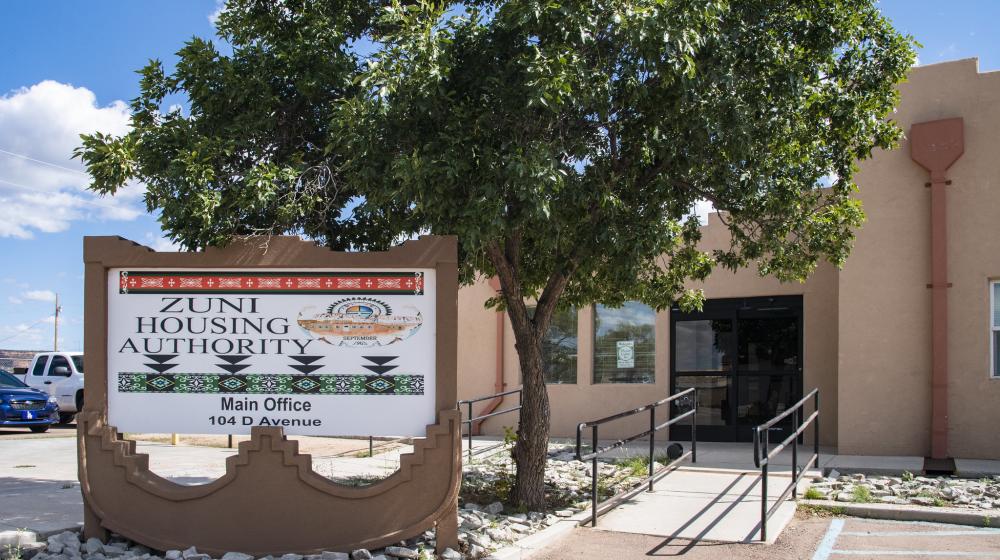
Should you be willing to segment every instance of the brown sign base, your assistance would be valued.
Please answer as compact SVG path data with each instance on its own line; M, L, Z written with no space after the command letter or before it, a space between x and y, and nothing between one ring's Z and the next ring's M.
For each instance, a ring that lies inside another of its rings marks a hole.
M88 467L80 471L86 514L85 536L106 540L109 530L159 550L182 549L195 545L199 551L218 556L232 550L259 556L282 553L314 554L324 551L349 551L361 548L379 548L421 533L427 527L436 526L438 547L457 547L457 496L460 479L460 424L457 410L440 413L440 423L428 427L426 440L415 440L413 453L402 455L400 469L385 480L366 487L350 487L333 482L311 471L311 456L298 453L298 441L288 440L279 428L254 428L250 441L240 443L238 454L227 459L226 475L206 485L182 486L157 476L148 470L148 455L135 453L135 441L124 440L95 413L85 413L78 418L81 461Z

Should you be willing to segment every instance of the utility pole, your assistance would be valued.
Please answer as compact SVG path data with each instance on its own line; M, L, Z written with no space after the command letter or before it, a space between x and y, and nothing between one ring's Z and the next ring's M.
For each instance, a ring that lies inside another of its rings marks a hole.
M53 350L58 352L58 328L59 316L61 309L59 303L59 296L57 292L55 302L55 310L54 331Z

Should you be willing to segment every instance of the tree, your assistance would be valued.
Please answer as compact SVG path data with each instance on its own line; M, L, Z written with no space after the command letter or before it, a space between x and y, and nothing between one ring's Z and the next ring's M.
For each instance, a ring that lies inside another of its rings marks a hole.
M333 247L376 248L418 232L459 235L462 280L497 275L502 293L489 303L505 308L514 332L524 389L517 445L515 500L534 510L544 505L544 475L549 429L549 405L543 377L542 341L557 308L638 300L660 309L678 301L685 309L698 306L702 295L684 287L690 279L704 279L716 265L734 269L751 264L783 280L803 280L822 258L842 265L863 217L852 178L855 162L894 145L900 131L885 119L897 101L896 87L914 60L910 39L898 34L870 0L585 0L562 3L534 0L393 3L366 22L372 11L364 4L325 9L301 0L267 11L246 0L228 4L219 31L235 45L232 57L183 52L174 76L145 72L132 133L123 138L87 137L80 152L94 176L96 191L110 193L133 177L180 199L167 201L159 193L147 202L164 211L166 229L187 245L224 242L229 236L268 226L318 237ZM231 107L225 102L239 82L226 72L278 51L304 55L317 43L342 64L343 77L276 64L263 66L263 81L284 84L289 97L305 74L320 92L319 118L300 122L309 142L292 141L291 156L269 147L293 136L253 107ZM690 210L696 201L709 200L723 215L732 237L730 247L708 253L698 249L699 227ZM264 147L253 158L201 156L200 143L227 145L233 133L258 139ZM310 198L275 206L281 192L297 192L318 160L331 170L338 189L309 190ZM190 116L148 117L164 90L187 93L193 98ZM375 41L365 57L338 41L363 33ZM331 11L334 31L315 24L315 12ZM225 227L213 222L220 211Z

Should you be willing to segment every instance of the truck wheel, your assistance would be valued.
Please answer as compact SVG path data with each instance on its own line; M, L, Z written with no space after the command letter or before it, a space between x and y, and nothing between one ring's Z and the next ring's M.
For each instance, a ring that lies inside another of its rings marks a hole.
M60 412L59 417L58 423L63 425L71 423L75 417L76 413Z
M45 425L47 426L32 426L29 428L32 433L43 433L48 431L49 430L49 426Z
M76 413L82 412L84 404L84 394L83 390L79 390L76 394L75 400L76 408Z

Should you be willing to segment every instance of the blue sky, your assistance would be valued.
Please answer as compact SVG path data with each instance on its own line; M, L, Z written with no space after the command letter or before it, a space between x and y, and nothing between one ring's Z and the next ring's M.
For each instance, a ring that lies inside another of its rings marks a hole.
M0 120L0 349L46 349L52 347L52 298L58 291L64 311L60 322L60 348L81 350L83 334L82 237L86 235L120 235L159 249L168 249L155 219L144 212L137 187L114 199L99 199L84 191L87 180L79 163L68 158L79 133L97 130L122 133L127 125L127 102L137 95L137 71L152 57L171 65L176 51L192 36L210 37L214 31L210 16L218 10L217 0L104 0L85 2L74 0L8 0L0 4ZM956 0L946 3L918 0L885 0L879 4L900 30L920 40L919 64L979 56L981 72L1000 69L1000 37L993 29L1000 17L1000 0Z

